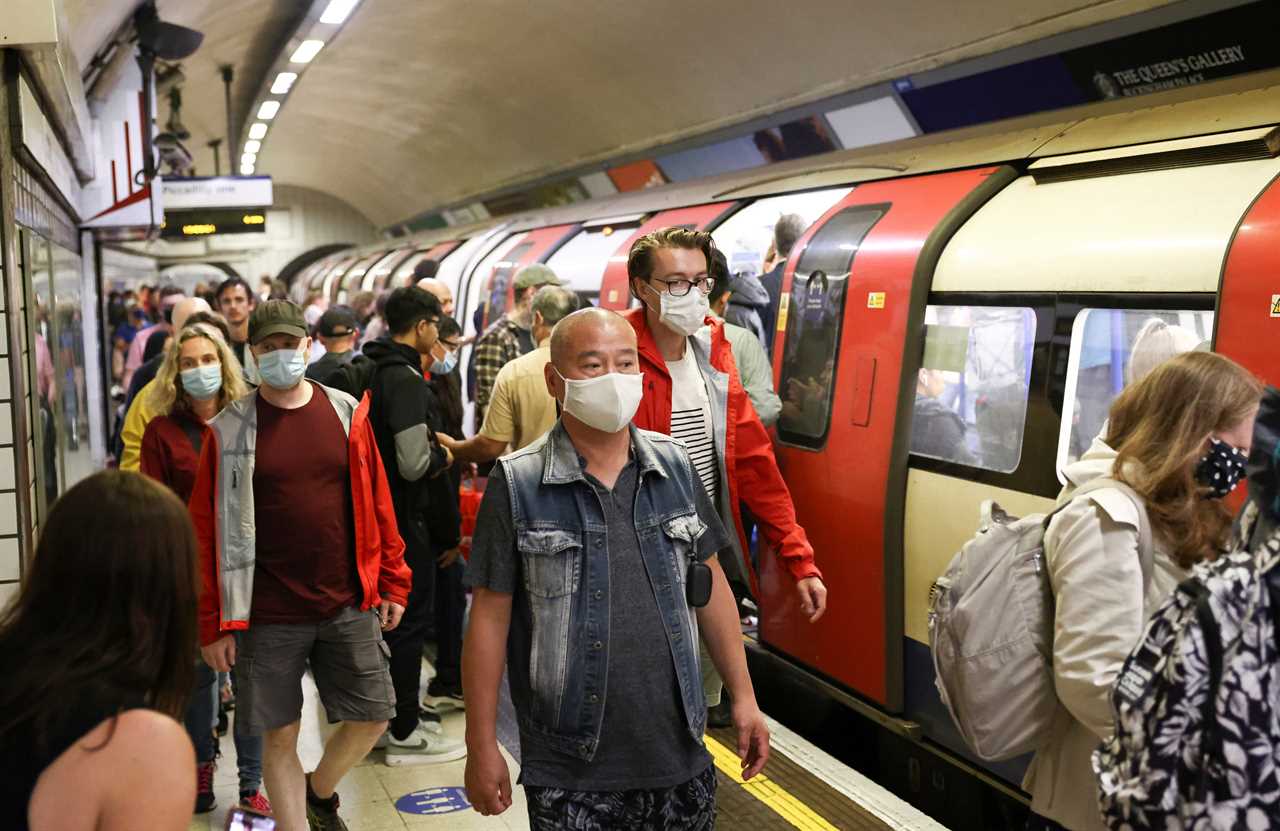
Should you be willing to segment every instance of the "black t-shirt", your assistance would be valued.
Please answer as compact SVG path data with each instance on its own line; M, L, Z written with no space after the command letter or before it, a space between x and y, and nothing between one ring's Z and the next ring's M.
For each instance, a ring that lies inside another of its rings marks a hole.
M693 778L712 762L707 751L688 731L665 627L644 565L633 520L638 468L633 459L623 469L611 491L587 474L604 510L609 558L609 663L605 685L605 708L599 745L592 761L558 752L521 731L521 781L524 785L557 787L579 791L615 791L672 787ZM507 480L499 465L489 479L479 517L467 577L469 585L513 593L523 582L511 516ZM697 513L708 528L699 541L698 554L703 561L731 544L726 532L702 486L694 487ZM518 594L511 626L530 627L528 605ZM512 697L518 709L528 701L528 692L512 682ZM510 642L528 643L517 634ZM508 658L529 661L528 654Z
M0 745L0 827L8 831L27 831L29 803L39 776L64 753L100 724L129 710L144 707L143 695L110 688L104 684L92 683L88 688L77 690L60 690L73 704L66 707L62 715L44 728L42 736L38 739L32 724L26 723L16 726Z

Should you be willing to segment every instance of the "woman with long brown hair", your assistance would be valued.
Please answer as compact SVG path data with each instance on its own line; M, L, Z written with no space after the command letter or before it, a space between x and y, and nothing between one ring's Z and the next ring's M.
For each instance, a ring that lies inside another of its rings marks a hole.
M1228 546L1232 514L1222 502L1243 476L1263 387L1250 373L1226 357L1208 352L1189 352L1170 359L1125 389L1112 405L1107 429L1082 458L1063 471L1067 482L1045 536L1046 562L1056 603L1053 663L1060 710L1047 743L1038 750L1022 785L1033 795L1029 829L1103 829L1090 754L1114 729L1110 693L1120 667L1141 636L1146 619L1197 563L1214 558ZM1073 499L1076 489L1099 478L1111 478L1125 485L1141 504L1119 488L1102 487ZM1140 538L1143 525L1149 529L1151 576L1144 579Z
M186 829L196 784L193 748L180 722L190 692L195 653L198 577L194 534L185 506L165 488L137 474L105 470L67 491L52 507L20 594L0 617L0 799L0 827L7 829Z

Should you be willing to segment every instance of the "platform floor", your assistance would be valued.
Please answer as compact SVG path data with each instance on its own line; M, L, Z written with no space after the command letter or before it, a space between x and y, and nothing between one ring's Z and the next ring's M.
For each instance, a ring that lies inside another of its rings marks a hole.
M740 779L735 736L731 729L712 730L706 739L719 774L716 829L828 831L947 831L941 825L770 718L773 754L764 773L745 783ZM381 751L375 751L346 777L338 789L342 803L341 813L352 831L383 831L407 829L508 829L526 831L529 827L522 787L513 788L513 806L499 817L482 817L470 809L463 790L465 760L435 765L390 768L383 763ZM222 831L227 809L238 798L234 744L229 735L222 740L223 753L214 783L219 806L212 813L194 818L189 831ZM314 768L322 752L323 740L330 730L319 707L316 689L308 676L304 683L305 700L300 753L305 768ZM465 715L453 712L444 718L446 735L462 740ZM514 783L518 774L517 756L504 749ZM431 668L424 663L424 686Z

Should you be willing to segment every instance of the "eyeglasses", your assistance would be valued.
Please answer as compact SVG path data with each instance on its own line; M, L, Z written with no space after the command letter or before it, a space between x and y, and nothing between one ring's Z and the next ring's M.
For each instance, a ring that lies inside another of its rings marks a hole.
M688 295L691 290L696 287L698 291L704 295L708 295L712 287L712 280L708 277L702 277L691 281L683 279L668 281L659 279L655 281L666 285L671 296L682 297Z

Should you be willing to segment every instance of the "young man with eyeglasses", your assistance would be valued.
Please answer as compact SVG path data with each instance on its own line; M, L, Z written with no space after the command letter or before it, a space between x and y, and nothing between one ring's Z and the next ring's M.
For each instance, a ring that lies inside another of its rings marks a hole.
M460 743L443 738L436 723L421 722L418 703L423 647L430 621L436 571L427 516L432 509L430 482L446 473L453 461L450 452L436 441L435 434L440 426L439 409L421 368L424 357L436 351L442 311L437 297L415 286L394 290L386 303L385 318L390 335L367 344L362 351L376 364L370 388L370 419L386 470L398 527L405 542L405 562L412 571L412 587L400 627L384 636L391 653L390 669L396 695L396 713L378 746L384 747L387 765L415 765L451 761L462 757L466 751Z
M712 286L709 270L714 244L709 233L673 227L647 234L633 243L627 260L631 293L644 305L623 313L636 332L644 383L643 398L633 422L639 428L668 434L685 442L701 481L726 526L733 528L731 555L724 558L726 574L739 591L758 592L756 576L751 566L739 506L744 503L754 515L762 534L795 580L802 611L814 623L825 613L827 592L804 530L797 522L790 494L777 466L770 439L742 385L722 321L710 315L707 298ZM708 704L717 708L721 683L706 659ZM726 708L718 708L716 721L723 723Z

